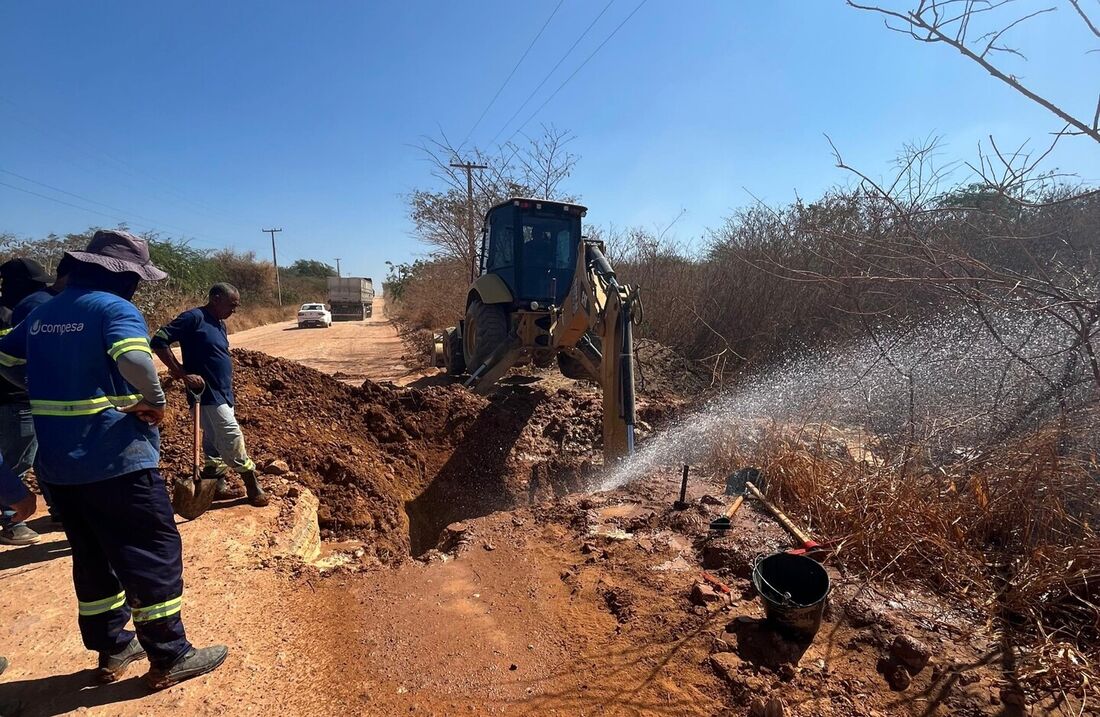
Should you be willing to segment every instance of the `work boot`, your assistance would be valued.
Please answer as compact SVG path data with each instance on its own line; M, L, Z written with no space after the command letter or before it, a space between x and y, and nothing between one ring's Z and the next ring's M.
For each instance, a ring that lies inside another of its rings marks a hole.
M218 477L215 489L214 500L231 500L240 498L243 494L238 488L230 488L227 483L224 475Z
M16 546L24 546L33 544L39 542L41 536L37 532L29 528L24 522L16 525L6 527L0 530L0 544Z
M221 665L226 659L228 652L228 647L224 645L216 645L198 649L192 648L171 667L164 669L152 667L144 678L151 689L158 690L164 689L185 680L211 672Z
M131 663L146 658L146 652L135 636L124 648L114 654L103 652L99 653L98 672L97 676L100 682L105 683L114 682L120 678Z
M263 507L268 505L271 500L260 484L255 470L241 473L241 477L245 484L248 500L250 504L256 507Z

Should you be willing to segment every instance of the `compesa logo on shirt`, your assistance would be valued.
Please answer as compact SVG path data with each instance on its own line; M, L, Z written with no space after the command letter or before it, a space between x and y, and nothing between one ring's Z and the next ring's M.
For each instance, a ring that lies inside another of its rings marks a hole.
M78 333L83 331L85 326L84 322L54 323L44 323L40 320L35 320L32 324L29 333L33 335L45 334L62 335L69 333Z

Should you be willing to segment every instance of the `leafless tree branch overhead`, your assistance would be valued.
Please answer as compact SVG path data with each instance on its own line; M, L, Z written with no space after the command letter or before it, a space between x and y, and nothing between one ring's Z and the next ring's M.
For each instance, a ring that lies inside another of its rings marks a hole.
M1006 36L1013 30L1040 16L1057 11L1056 5L1030 11L1008 12L1016 6L1014 0L920 0L916 7L904 10L884 5L865 4L852 0L847 0L849 7L880 15L888 29L905 34L915 40L929 44L942 43L951 47L1020 94L1058 117L1067 127L1066 134L1086 136L1100 143L1100 101L1091 121L1054 101L1040 90L1027 85L1014 73L997 63L996 56L1012 55L1026 61L1025 53L1019 48L1005 44ZM1100 29L1077 0L1068 0L1092 36L1100 38ZM974 24L979 20L991 27L980 35Z

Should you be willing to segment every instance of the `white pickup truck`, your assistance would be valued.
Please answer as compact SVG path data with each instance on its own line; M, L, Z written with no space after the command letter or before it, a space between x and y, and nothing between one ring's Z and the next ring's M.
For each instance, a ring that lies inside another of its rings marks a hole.
M321 303L306 303L301 306L297 314L297 322L299 328L305 328L310 326L314 326L327 328L331 327L332 321L332 316L330 311Z

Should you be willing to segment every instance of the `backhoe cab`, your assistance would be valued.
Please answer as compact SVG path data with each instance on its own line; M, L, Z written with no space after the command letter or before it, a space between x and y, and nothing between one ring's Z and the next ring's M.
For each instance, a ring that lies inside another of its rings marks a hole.
M581 220L587 210L583 206L537 199L514 198L490 208L484 219L478 276L467 294L465 320L445 331L438 349L450 375L470 374L465 384L479 393L487 393L511 367L532 362L542 367L556 361L566 377L598 381L604 392L603 436L605 457L618 458L633 452L635 419L632 327L637 303L637 289L620 284L603 251L603 243L582 237Z

